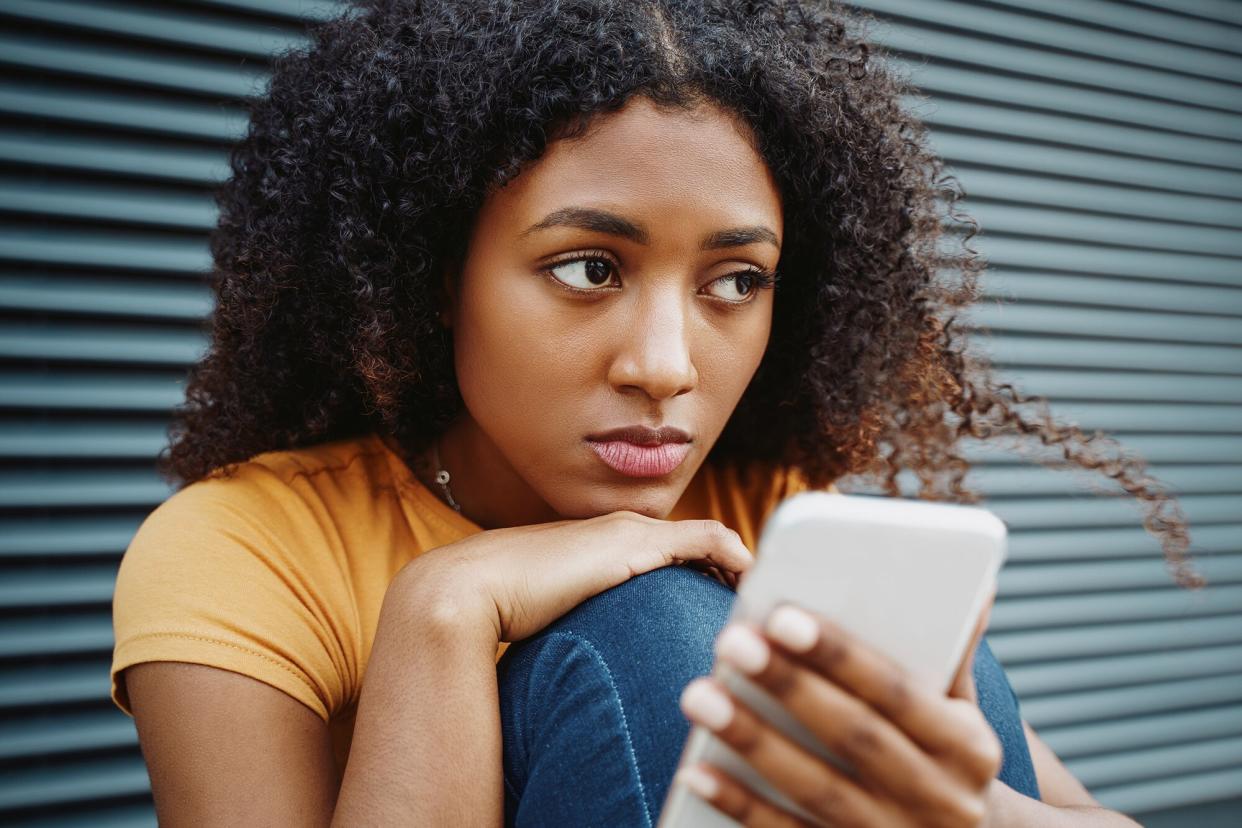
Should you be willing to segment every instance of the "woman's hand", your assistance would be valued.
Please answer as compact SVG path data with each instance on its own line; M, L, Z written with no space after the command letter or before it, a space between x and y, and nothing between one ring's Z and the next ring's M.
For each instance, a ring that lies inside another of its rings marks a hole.
M668 565L685 563L734 588L741 573L750 567L754 559L737 532L714 520L664 521L626 510L591 518L489 530L427 552L410 562L393 581L395 586L417 590L420 604L445 606L458 624L464 600L468 608L480 608L496 625L497 641L517 641L531 636L586 599L635 576Z
M695 679L682 694L682 708L689 718L711 729L781 792L824 824L839 826L978 826L984 824L988 794L1003 761L1000 743L978 706L972 671L974 652L987 624L991 603L980 621L947 696L919 687L903 669L825 618L786 604L775 609L760 630L734 623L717 638L717 656L764 688L833 753L854 768L853 775L809 752L779 733L713 678ZM717 768L704 763L679 770L677 779L717 808L747 826L788 826L812 824L763 798Z

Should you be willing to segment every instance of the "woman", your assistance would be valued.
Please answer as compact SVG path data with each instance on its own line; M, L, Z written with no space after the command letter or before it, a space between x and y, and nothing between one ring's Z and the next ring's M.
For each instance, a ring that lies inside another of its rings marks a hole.
M972 299L978 260L937 243L951 201L920 124L898 106L904 86L875 61L842 12L819 3L374 2L316 28L312 47L280 57L221 193L212 349L193 374L164 468L187 484L149 517L129 547L117 579L113 699L135 717L161 819L169 824L654 824L691 719L715 728L788 795L826 824L1133 824L1098 805L1021 719L1013 693L980 634L947 696L926 692L826 620L785 607L761 629L721 628L763 519L784 496L852 474L873 474L895 495L900 470L917 472L923 497L971 500L955 441L963 434L1033 433L1077 464L1106 471L1152 508L1148 523L1187 582L1185 523L1137 462L1107 459L1075 429L1018 413L1021 398L964 351L950 312ZM752 673L859 771L853 778L786 742L704 675L717 655ZM677 778L747 825L793 824L793 817L708 766Z

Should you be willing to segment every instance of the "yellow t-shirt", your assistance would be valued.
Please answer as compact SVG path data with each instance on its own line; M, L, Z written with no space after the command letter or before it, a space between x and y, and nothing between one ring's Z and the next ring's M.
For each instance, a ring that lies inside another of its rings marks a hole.
M338 766L344 768L353 729L355 710L385 591L397 571L422 552L483 531L426 488L382 438L370 435L293 450L266 452L240 465L233 476L202 479L175 493L148 516L132 540L119 567L113 603L115 646L111 668L113 702L132 716L121 670L144 661L180 661L222 668L258 679L298 699L329 723ZM764 519L783 497L805 488L798 476L781 472L744 479L732 469L721 471L703 465L668 519L713 518L735 529L753 552Z

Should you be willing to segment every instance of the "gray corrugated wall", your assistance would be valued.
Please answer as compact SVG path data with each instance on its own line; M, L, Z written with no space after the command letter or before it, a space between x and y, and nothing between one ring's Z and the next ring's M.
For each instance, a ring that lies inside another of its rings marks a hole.
M993 264L984 284L990 299L975 317L995 333L993 350L1002 370L1085 427L1106 429L1153 461L1156 472L1182 492L1209 590L1194 596L1174 586L1132 503L1090 496L1083 477L1051 472L994 450L980 451L977 480L1014 531L990 638L1021 696L1025 715L1102 802L1131 812L1194 820L1236 818L1242 797L1242 114L1242 2L1190 2L869 0L857 4L886 20L877 37L911 67L932 101L920 107L969 196L966 208L985 229L976 245ZM0 572L0 822L153 823L147 779L131 722L107 700L111 594L116 563L141 518L169 492L151 469L186 368L203 347L201 320L208 311L206 235L215 218L208 188L224 173L227 148L245 126L237 98L261 87L266 54L301 40L300 14L324 14L331 2L204 0L191 3L0 0Z

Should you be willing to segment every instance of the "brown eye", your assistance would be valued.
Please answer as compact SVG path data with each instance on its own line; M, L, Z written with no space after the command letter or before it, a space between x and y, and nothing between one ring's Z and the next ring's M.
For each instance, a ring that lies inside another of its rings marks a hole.
M773 284L773 279L766 271L754 270L749 270L726 275L712 282L710 287L724 286L725 290L712 293L724 300L741 304L750 301L753 294L762 288L767 287Z
M609 260L596 257L591 257L559 263L549 268L548 272L558 281L576 289L589 290L608 284L611 280L613 265Z

